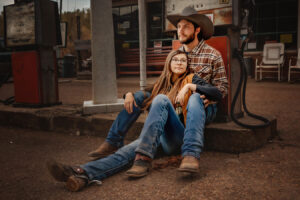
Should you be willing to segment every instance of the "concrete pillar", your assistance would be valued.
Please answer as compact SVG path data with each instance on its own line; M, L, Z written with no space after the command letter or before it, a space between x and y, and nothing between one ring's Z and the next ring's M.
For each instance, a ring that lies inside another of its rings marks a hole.
M140 86L141 90L144 90L146 86L146 76L147 78L146 69L146 56L147 40L146 23L147 25L146 14L146 4L145 0L138 0L138 4L139 22L139 38L140 56Z
M300 47L300 0L298 0L298 19L297 34L297 51Z
M92 38L91 42L92 58L92 101L85 101L83 107L83 113L88 114L104 112L115 112L121 110L123 107L123 99L117 99L116 65L115 61L114 40L113 24L112 9L112 0L91 0L91 22Z

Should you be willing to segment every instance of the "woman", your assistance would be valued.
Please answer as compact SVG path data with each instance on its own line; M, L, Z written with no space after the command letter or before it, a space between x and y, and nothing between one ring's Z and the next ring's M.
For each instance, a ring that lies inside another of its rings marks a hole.
M197 116L188 116L187 102L192 92L198 92L206 95L206 97L212 100L219 100L222 96L218 89L209 85L204 81L195 75L189 73L187 56L184 52L178 51L171 51L167 58L164 69L161 75L154 85L152 91L151 95L145 102L142 109L150 111L144 125L141 135L138 139L123 147L113 154L101 159L89 162L78 167L65 165L52 161L47 162L48 168L52 176L59 181L66 182L66 187L71 191L77 191L91 183L105 178L118 172L127 167L134 161L134 166L125 173L131 177L141 177L146 175L150 169L151 163L157 148L160 144L167 154L171 154L182 147L182 156L189 151L189 145L196 140L201 140L204 138L193 138L194 126L194 120L198 121ZM187 149L183 146L187 143ZM177 114L182 115L181 119ZM175 105L177 112L175 111Z

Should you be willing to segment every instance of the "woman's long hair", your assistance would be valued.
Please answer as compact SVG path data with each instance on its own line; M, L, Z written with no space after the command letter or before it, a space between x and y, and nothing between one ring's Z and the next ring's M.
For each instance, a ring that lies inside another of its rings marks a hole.
M168 96L172 103L175 103L175 99L180 88L182 82L186 76L190 73L190 69L188 65L187 66L186 72L179 77L175 82L176 83L172 83L172 79L171 62L173 57L179 54L186 54L185 52L178 50L172 50L168 55L165 63L164 68L159 78L155 83L150 97L145 100L143 104L143 110L144 110L148 109L152 102L154 98L155 97L159 94L164 94Z

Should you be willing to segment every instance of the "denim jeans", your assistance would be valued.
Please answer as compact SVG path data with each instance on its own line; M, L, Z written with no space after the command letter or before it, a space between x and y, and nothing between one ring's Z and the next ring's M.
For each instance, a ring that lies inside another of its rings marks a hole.
M165 152L165 153L170 154L181 148L182 156L190 155L199 158L204 144L204 136L203 134L205 123L211 122L214 118L216 113L216 105L210 105L205 109L199 94L195 93L189 99L187 107L187 112L186 129L180 121L169 99L164 95L159 95L154 98L151 107L140 136L138 139L119 149L116 153L112 154L105 158L89 162L81 166L87 174L90 180L101 180L122 170L130 165L134 160L136 152L139 152L147 155L153 158L157 148L160 144ZM118 145L123 144L123 139L127 131L130 126L125 128L120 127L120 123L114 127L120 129L116 131L112 126L110 133L112 137L109 138L117 138L116 133L123 133L119 138ZM140 113L139 108L134 109L138 109L139 113L126 115L131 119L127 119L132 123L133 115L137 118ZM136 103L140 105L141 101ZM116 120L119 118L122 111L119 115ZM127 121L123 119L118 121Z
M149 156L150 158L154 158L158 146L161 145L165 153L170 154L181 147L182 156L190 155L199 158L204 145L204 129L206 118L206 114L203 101L200 97L200 95L196 93L191 96L188 102L187 109L186 128L181 122L171 102L167 96L161 94L155 97L152 103L150 111L141 133L140 140L141 140L135 152Z
M150 96L150 92L137 91L134 95L135 100L138 107L133 106L133 112L130 114L124 109L120 112L110 128L106 141L114 146L118 147L119 148L123 146L124 138L125 137L128 130L137 119L141 113L140 108L141 107L144 100Z

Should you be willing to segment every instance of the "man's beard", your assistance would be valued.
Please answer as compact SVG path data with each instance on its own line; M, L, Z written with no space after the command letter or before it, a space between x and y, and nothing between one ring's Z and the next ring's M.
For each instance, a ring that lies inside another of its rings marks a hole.
M192 34L184 41L180 41L181 44L186 44L187 45L194 41L195 37L195 34L194 33Z

